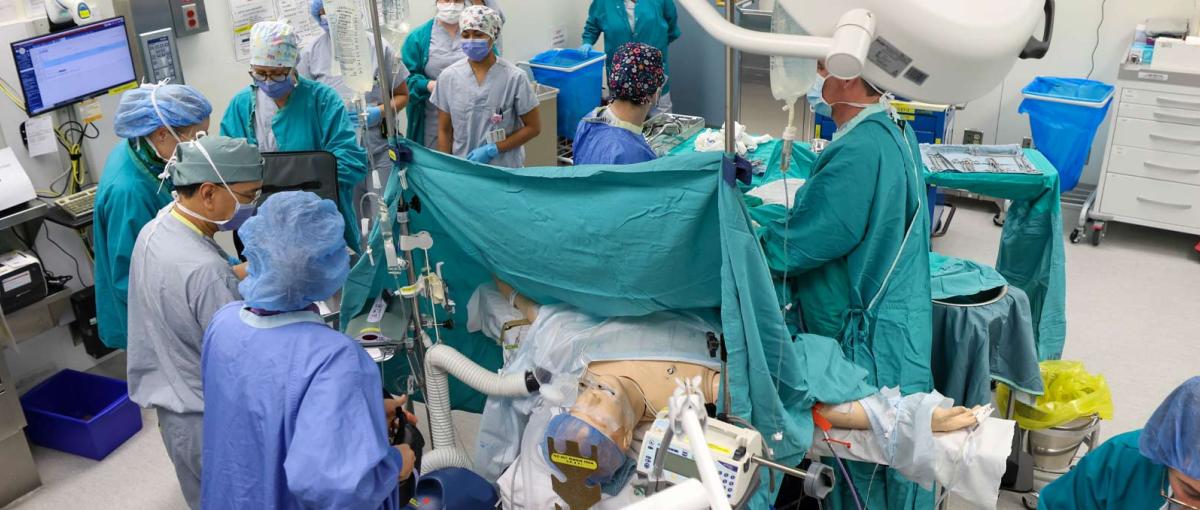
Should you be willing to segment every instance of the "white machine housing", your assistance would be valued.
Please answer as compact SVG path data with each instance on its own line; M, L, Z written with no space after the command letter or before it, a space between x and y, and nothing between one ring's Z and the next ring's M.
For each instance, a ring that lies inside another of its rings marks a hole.
M756 480L757 465L750 460L762 454L762 437L757 431L738 427L715 419L708 419L703 427L708 446L729 501L735 504L742 501L753 487ZM666 451L661 480L678 486L690 479L700 479L691 445L685 434L673 437ZM656 458L661 448L665 435L672 425L666 411L662 411L644 436L642 447L636 460L638 472L652 478Z
M873 14L875 30L862 75L866 80L885 90L908 99L938 104L960 104L985 95L1004 79L1018 58L1041 58L1048 49L1053 22L1054 0L1010 0L987 2L944 0L777 0L808 35L832 37L845 12L863 8ZM1044 17L1045 25L1041 40L1032 37Z

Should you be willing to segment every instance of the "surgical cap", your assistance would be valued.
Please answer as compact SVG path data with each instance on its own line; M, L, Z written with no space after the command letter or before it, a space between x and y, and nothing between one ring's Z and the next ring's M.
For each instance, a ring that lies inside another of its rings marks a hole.
M195 184L224 182L229 183L261 181L263 177L263 158L257 147L240 138L232 138L216 135L201 136L195 141L186 141L178 145L174 155L167 165L167 169L172 180L173 185L177 187Z
M473 5L465 8L461 15L460 22L460 31L472 30L479 31L487 35L494 40L498 38L504 23L503 19L497 11L487 6Z
M555 458L571 462L585 464L594 461L596 466L587 479L588 484L594 486L606 483L626 463L626 456L615 442L601 431L580 419L568 413L563 413L552 417L544 434L547 442L544 446L545 457L550 466L561 474L562 472L555 462ZM568 451L567 441L578 443L579 451L573 453ZM549 446L552 440L554 447Z
M311 0L310 5L310 13L313 18L319 20L320 16L320 12L324 9L324 0Z
M292 191L273 194L237 232L245 247L243 253L248 261L248 277L239 284L239 290L247 306L272 311L285 312L299 310L315 302L329 298L344 284L350 270L350 258L343 235L345 221L333 201L321 199L311 192Z
M626 100L640 105L650 103L666 79L662 51L643 43L632 42L621 46L614 54L608 77L609 88L614 99Z
M1193 479L1200 479L1200 377L1193 377L1171 393L1157 409L1147 423L1141 435L1139 449L1141 454L1156 463L1170 467Z
M251 29L251 65L288 68L295 67L299 61L300 49L299 37L292 26L287 21L264 21L255 24Z
M114 130L118 137L129 139L146 136L164 125L164 121L172 127L183 127L197 124L211 116L212 107L209 101L196 89L187 85L169 84L145 84L138 88L127 91L122 96L115 115ZM157 113L154 106L158 107Z

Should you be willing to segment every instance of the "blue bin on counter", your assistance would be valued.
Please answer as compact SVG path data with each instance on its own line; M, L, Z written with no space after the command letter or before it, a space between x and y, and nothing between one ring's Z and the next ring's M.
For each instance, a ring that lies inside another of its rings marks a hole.
M67 369L61 371L35 387L20 398L27 422L26 432L30 441L38 445L97 460L101 460L143 428L140 408L130 400L126 382L97 375Z
M1036 146L1056 168L1060 176L1060 191L1065 192L1074 189L1078 182L1098 128L1107 115L1115 89L1112 85L1087 79L1050 77L1037 77L1022 90L1023 100L1018 109L1018 113L1027 113L1029 117L1033 140Z
M586 54L576 49L553 49L537 55L528 62L537 82L552 87L559 89L557 125L559 135L573 140L579 123L584 117L601 105L603 78L606 54L595 50Z

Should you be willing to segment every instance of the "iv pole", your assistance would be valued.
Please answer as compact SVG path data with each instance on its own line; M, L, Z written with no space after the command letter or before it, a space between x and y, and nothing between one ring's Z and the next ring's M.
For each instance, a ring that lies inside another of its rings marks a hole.
M370 20L376 60L377 78L382 96L386 98L383 102L384 122L387 130L390 147L393 139L399 136L396 121L396 111L391 100L393 87L391 80L391 63L386 58L382 37L377 3L373 0L366 0ZM424 323L420 310L418 298L415 294L410 303L412 312L411 341L405 348L415 352L418 363L412 363L413 357L409 357L412 373L424 398L428 398L425 383L424 371L425 347L422 337ZM397 213L401 236L409 236L408 207L402 193L399 198L401 203ZM412 251L403 251L405 265L410 285L418 281ZM391 225L383 224L380 229L391 228ZM408 406L411 412L413 403L410 399ZM393 152L389 146L389 153Z

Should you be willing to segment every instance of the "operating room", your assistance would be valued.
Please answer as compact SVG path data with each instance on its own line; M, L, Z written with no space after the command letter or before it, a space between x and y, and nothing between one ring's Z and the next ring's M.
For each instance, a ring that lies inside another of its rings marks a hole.
M892 0L0 0L0 174L0 509L447 508L1200 509L1200 365L1195 341L1200 292L1200 3L1193 0L1007 0L992 3Z

